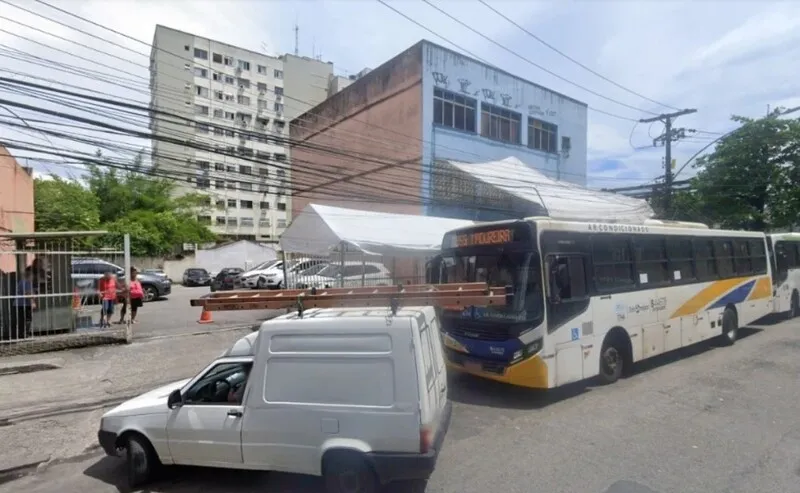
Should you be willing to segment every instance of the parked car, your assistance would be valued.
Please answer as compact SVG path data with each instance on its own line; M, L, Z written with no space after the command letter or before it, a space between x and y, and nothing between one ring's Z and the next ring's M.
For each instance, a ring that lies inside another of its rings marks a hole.
M119 405L102 416L97 438L101 448L112 457L125 450L129 486L137 489L148 482L161 464L278 471L323 476L327 493L372 493L390 481L425 480L431 475L450 423L453 405L449 402L443 351L435 307L416 307L388 316L386 310L355 308L308 309L302 317L293 312L263 323L258 331L243 337L196 376L155 389Z
M376 262L346 261L343 265L338 263L329 264L315 275L302 277L296 285L299 290L312 287L332 287L388 286L393 284L392 274L382 263Z
M126 280L126 274L123 268L110 262L97 258L74 258L71 265L72 269L71 276L75 287L81 296L91 301L97 301L98 280L108 271L114 272L120 280ZM136 276L142 285L145 294L144 301L148 302L165 297L171 293L171 281L167 278L142 272Z
M195 286L206 286L211 284L212 278L208 271L202 268L189 268L184 271L182 283L183 285L188 287Z
M168 276L164 270L160 269L144 269L139 273L141 274L145 274L158 276L167 279L171 281L169 282L174 282Z
M286 286L291 286L295 285L298 274L304 271L320 264L327 264L327 260L323 259L305 258L301 258L289 262L286 268L286 275L290 278L286 283L284 279L284 261L278 261L267 268L261 271L246 273L242 277L244 287L259 289L279 289Z
M224 268L214 277L211 283L210 288L211 292L236 289L236 278L245 271L240 268Z

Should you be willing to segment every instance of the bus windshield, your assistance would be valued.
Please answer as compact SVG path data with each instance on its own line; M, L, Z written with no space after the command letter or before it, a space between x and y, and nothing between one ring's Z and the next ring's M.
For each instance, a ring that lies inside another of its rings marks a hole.
M509 319L517 321L531 321L539 319L543 316L544 303L541 280L542 276L537 254L529 252L495 253L488 254L443 256L442 263L441 281L447 283L484 282L494 287L512 286L514 292L513 303L505 306L485 308L481 310L481 318L490 318Z

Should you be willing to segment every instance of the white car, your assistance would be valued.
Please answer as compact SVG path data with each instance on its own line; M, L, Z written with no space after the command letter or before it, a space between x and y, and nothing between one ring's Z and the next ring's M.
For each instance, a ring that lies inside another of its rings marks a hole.
M341 287L386 286L393 284L392 274L382 263L376 262L347 261L343 263L331 263L314 275L300 278L296 284L296 288L303 289L313 287L327 287L332 288Z
M244 288L263 289L279 289L288 284L284 282L284 262L279 260L265 268L261 270L252 270L242 275L242 284ZM292 281L299 273L304 271L317 265L327 263L327 260L310 258L301 258L288 262L286 273L290 278L289 286L296 284Z
M385 309L343 308L309 309L302 315L291 313L263 323L259 331L244 337L194 377L165 386L118 405L101 417L98 442L107 454L116 457L121 450L126 451L128 481L133 488L147 483L160 465L184 465L253 470L272 470L324 477L327 493L375 493L383 483L406 480L426 480L432 472L451 419L443 350L435 307L407 307L393 313Z

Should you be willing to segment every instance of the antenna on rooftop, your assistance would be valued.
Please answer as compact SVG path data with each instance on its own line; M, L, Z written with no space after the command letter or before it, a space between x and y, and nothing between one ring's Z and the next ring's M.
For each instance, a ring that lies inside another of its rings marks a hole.
M296 21L294 29L295 35L295 41L294 54L295 56L299 56L299 25L296 17Z

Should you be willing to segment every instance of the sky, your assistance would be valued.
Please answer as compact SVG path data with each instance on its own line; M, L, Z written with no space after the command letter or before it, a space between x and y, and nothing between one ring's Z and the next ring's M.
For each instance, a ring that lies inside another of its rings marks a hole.
M663 147L653 147L653 139L663 132L663 124L636 124L635 120L670 110L650 100L676 107L697 109L697 113L678 118L675 126L698 130L672 148L678 167L718 136L737 127L730 115L763 116L770 108L800 106L800 92L793 60L800 60L800 2L740 1L612 1L598 0L537 2L533 1L485 0L531 33L589 69L583 68L533 38L477 1L435 1L437 6L499 43L574 83L570 84L542 71L453 21L420 0L386 0L390 5L440 35L436 37L375 0L217 1L150 0L126 1L65 0L52 4L149 44L157 23L235 45L275 55L295 51L295 25L299 26L299 53L333 62L337 73L348 76L366 67L374 68L423 38L459 50L468 50L508 71L589 104L588 157L589 186L598 187L626 187L648 182L663 174ZM30 75L146 103L148 48L144 44L119 36L31 0L1 0L0 19L0 76L35 81ZM64 72L56 63L78 65L137 82L114 85ZM15 118L0 107L0 137L47 144L43 135L4 126ZM33 163L38 173L80 173L74 164L59 162ZM19 93L11 93L0 83L0 99L32 101ZM24 119L47 119L39 113L13 108ZM689 165L676 179L687 179L695 172ZM68 40L107 52L111 57L77 45ZM32 65L30 55L37 56L44 66ZM86 150L86 146L70 142L69 148ZM26 13L9 5L15 4L35 12ZM131 149L147 144L131 141ZM63 141L51 136L49 141L61 145ZM116 47L103 40L110 40L127 48ZM42 15L67 25L49 22ZM614 100L609 101L582 88Z

